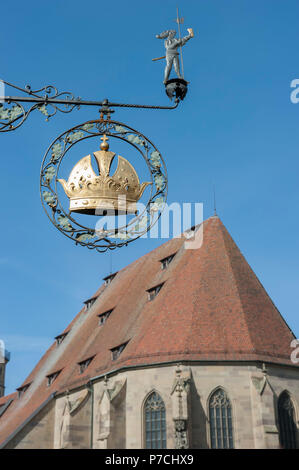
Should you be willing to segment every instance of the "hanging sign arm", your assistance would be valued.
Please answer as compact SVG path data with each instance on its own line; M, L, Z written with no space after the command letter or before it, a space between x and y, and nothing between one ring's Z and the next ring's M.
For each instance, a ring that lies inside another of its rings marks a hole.
M5 96L7 95L0 96L0 132L5 132L14 130L24 122L32 111L36 109L46 116L46 120L55 115L59 111L65 113L70 113L74 108L80 109L81 106L93 106L98 107L101 114L109 116L114 112L112 108L121 107L141 109L163 109L168 110L175 109L178 105L180 100L176 99L174 106L147 105L119 103L111 102L106 99L99 101L84 100L79 97L75 97L71 92L58 92L57 88L51 85L33 91L28 84L25 88L21 88L3 80L0 80L0 90L6 87L10 87L16 90L23 92L24 96ZM22 104L34 104L26 111ZM7 103L8 107L3 104Z

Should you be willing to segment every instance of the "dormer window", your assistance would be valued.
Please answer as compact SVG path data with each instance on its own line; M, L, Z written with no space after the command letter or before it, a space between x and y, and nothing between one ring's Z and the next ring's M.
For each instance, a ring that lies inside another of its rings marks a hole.
M112 308L111 310L109 310L103 313L98 315L99 319L99 325L103 325L106 321L110 315L113 310Z
M0 405L0 417L1 417L9 406L13 401L13 398L10 399L6 402L4 404Z
M47 379L47 386L51 386L54 381L55 381L59 374L60 374L61 370L55 372L51 374L50 373L47 377L46 375Z
M26 384L21 387L20 387L16 389L18 393L18 398L22 398L20 397L26 392L30 385L30 383L28 384Z
M125 348L127 346L128 342L126 342L112 349L111 348L112 358L113 361L117 359Z
M154 299L160 291L163 285L163 283L160 284L152 288L147 290L148 294L148 300L150 301Z
M173 254L165 258L160 261L161 263L161 268L162 270L166 269L173 259L175 255L176 254Z
M67 336L68 332L64 333L63 333L59 335L54 338L56 340L56 344L59 345L60 345L65 338Z
M185 238L188 239L193 239L195 236L196 231L198 226L192 226L191 228L186 230L184 233Z
M108 276L104 278L103 278L105 286L107 286L111 283L115 276L116 276L117 272L112 274L111 274Z
M85 305L85 309L86 311L90 309L97 299L97 297L98 296L94 297L85 301L84 303Z
M87 368L91 362L94 357L94 356L91 357L85 360L78 363L79 365L79 371L81 375Z

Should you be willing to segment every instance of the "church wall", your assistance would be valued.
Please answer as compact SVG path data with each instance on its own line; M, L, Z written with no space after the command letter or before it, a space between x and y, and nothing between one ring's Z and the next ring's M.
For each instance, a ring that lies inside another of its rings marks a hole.
M114 448L121 449L126 448L126 436L127 438L126 423L129 415L129 411L127 405L127 391L126 374L118 374L105 381L98 382L94 386L94 415L93 438L93 448Z
M253 435L253 447L256 448L262 449L266 448L265 432L263 422L263 415L262 402L259 390L257 390L252 378L255 372L254 370L251 378L250 389L252 408L252 413Z
M91 397L89 396L82 407L76 412L71 416L70 429L70 444L69 448L77 449L82 448L90 448L90 441L91 419Z
M253 448L253 433L252 406L250 394L250 377L252 366L205 365L207 366L192 366L192 373L194 381L194 385L192 398L193 404L192 410L193 422L193 437L192 448L210 448L210 429L208 420L209 412L209 397L219 386L223 388L231 401L232 409L233 435L235 448Z
M90 448L91 440L92 405L91 394L88 389L83 389L65 396L57 398L56 402L55 413L54 439L53 448L62 448L71 449Z
M210 431L208 419L208 401L211 394L218 386L223 387L231 401L232 406L234 437L234 448L279 448L278 425L275 407L275 402L279 394L286 388L294 396L298 408L299 402L299 371L288 368L274 367L268 370L268 380L272 386L267 385L262 395L258 393L253 384L252 377L260 374L262 376L261 368L253 365L222 365L182 366L182 376L191 370L191 376L189 397L192 414L192 428L190 434L190 446L194 448L210 448ZM175 376L176 366L167 366L147 369L131 370L116 376L117 380L127 378L126 407L126 448L144 448L143 417L143 405L146 398L151 391L155 390L161 395L166 407L167 431L167 448L175 448L173 416L174 418L174 410L171 392Z
M284 390L288 391L291 397L295 412L295 418L297 429L297 448L299 448L299 369L296 370L288 368L280 368L273 366L275 367L269 367L269 380L274 391L274 408L275 420L278 428L277 403L278 399L280 395Z
M93 448L97 449L106 448L108 447L108 442L107 442L110 425L108 418L108 412L107 407L104 402L100 407L100 402L102 398L105 389L103 381L95 383L93 387L94 399L94 409L93 413L94 417L93 426Z
M192 409L192 421L189 415L192 426L190 434L190 443L192 448L210 448L210 443L208 419L208 398L214 389L221 386L225 389L232 403L234 426L234 440L236 448L254 448L253 421L250 388L251 371L255 367L243 366L211 365L191 366L190 397L190 403L189 410ZM126 448L144 448L143 415L143 407L146 397L154 390L160 394L166 406L167 436L167 448L175 448L173 417L175 413L171 392L175 377L176 365L172 366L133 370L118 375L109 380L122 380L127 379L126 402ZM104 384L98 382L95 386L95 409L96 407L97 399ZM190 369L186 366L182 366L182 375L187 374ZM94 424L94 436L96 436L97 423ZM99 446L94 440L94 447ZM110 444L112 447L114 442L110 440ZM96 408L94 414L97 420Z
M276 366L268 366L268 373L269 379L275 390L277 396L285 390L289 391L296 401L297 405L297 417L299 420L299 414L298 416L299 410L298 408L299 404L299 386L298 382L299 378L299 368L295 369L287 368L283 368Z
M174 373L175 367L160 367L154 368L131 371L127 375L128 380L127 389L127 448L144 448L144 438L143 406L146 399L151 392L155 391L159 393L164 402L166 409L167 448L175 448L174 437L174 426L172 416L172 410L171 391L175 376Z
M53 449L54 433L55 411L55 401L53 400L44 408L23 428L20 431L5 447L5 449Z
M279 435L279 428L277 408L277 403L279 395L285 390L289 392L292 398L296 414L296 420L298 439L298 448L299 446L299 416L298 412L299 398L299 370L288 368L284 368L277 366L267 366L265 375L262 373L261 369L257 369L252 375L251 391L253 407L253 420L254 444L255 448L280 448ZM253 380L261 381L254 385Z
M91 448L98 448L131 449L144 447L143 410L145 400L152 391L158 392L164 402L166 410L167 438L167 448L175 448L176 442L175 430L173 418L177 418L179 409L176 385L178 378L177 365L168 365L125 371L95 382L91 390L85 388L53 400L14 437L5 448ZM234 448L279 448L279 438L276 406L279 394L287 389L293 399L296 412L296 422L299 430L299 370L270 365L263 371L260 366L236 364L200 365L181 365L179 377L183 380L181 411L191 424L188 436L190 448L210 448L209 399L214 390L221 386L231 401L232 408ZM92 434L91 425L93 420Z

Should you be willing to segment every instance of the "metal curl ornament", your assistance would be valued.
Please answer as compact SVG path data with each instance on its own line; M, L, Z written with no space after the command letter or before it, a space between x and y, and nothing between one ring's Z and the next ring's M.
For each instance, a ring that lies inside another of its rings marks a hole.
M47 121L59 111L63 113L69 113L75 108L80 108L80 98L75 97L71 92L59 92L55 86L49 85L36 90L32 90L31 86L27 84L24 89L1 79L1 83L16 90L20 91L25 94L25 96L5 97L0 97L5 101L6 105L0 104L0 132L6 132L15 130L25 122L33 110L38 110L45 116ZM21 103L34 103L30 108L26 110Z
M177 108L180 101L183 97L182 94L177 94L173 106L145 105L137 104L115 103L111 102L106 99L99 101L95 101L85 100L79 97L75 97L73 93L65 91L60 93L55 86L49 85L33 91L30 85L22 88L6 81L0 79L0 90L2 85L20 91L24 95L16 96L0 96L0 133L12 131L17 129L25 122L32 111L38 110L45 116L47 121L58 112L69 113L75 109L79 109L84 106L98 107L100 112L106 115L115 111L111 108L121 107L122 108L147 109L160 110L172 110ZM28 109L24 108L23 104L32 106Z
M153 143L140 132L120 122L107 119L89 121L74 127L64 132L51 143L46 152L42 163L40 177L40 194L43 207L50 220L59 231L79 245L102 252L124 246L146 234L158 220L165 206L167 195L167 173L164 161L160 153ZM118 139L130 145L137 150L144 160L150 175L151 182L150 193L147 203L142 211L124 225L116 228L99 229L83 225L75 219L74 211L65 208L59 198L57 187L60 166L68 151L81 141L99 136Z

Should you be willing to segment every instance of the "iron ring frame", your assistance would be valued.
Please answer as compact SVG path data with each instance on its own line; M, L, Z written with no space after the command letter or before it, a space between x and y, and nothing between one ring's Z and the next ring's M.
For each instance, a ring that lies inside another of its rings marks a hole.
M49 219L59 231L79 245L102 252L124 246L146 234L158 220L166 203L168 183L165 163L160 153L153 143L140 132L120 122L107 119L89 121L71 128L61 134L50 144L43 158L40 175L40 194L43 207ZM75 144L92 137L98 137L104 134L124 141L137 149L144 159L150 172L152 184L150 196L144 210L126 225L115 230L104 230L100 232L94 228L87 227L77 222L71 214L63 208L57 193L57 182L60 166L65 155Z

